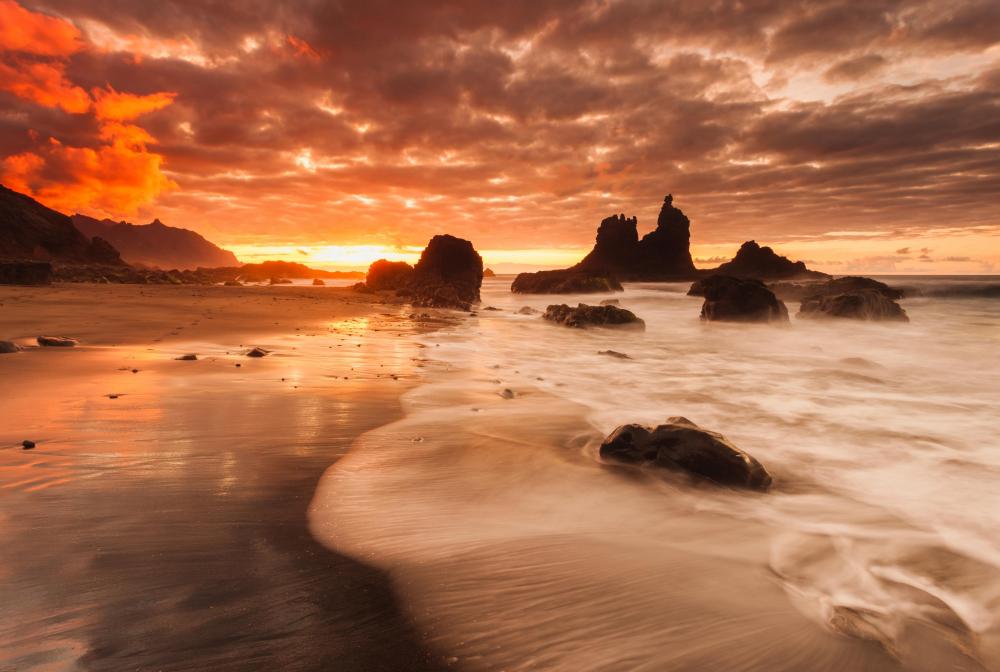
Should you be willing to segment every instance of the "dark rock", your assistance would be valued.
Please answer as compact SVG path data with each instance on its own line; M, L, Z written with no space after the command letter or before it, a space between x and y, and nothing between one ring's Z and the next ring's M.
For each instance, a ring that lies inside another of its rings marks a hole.
M694 266L690 253L690 221L673 203L672 195L667 195L664 200L658 219L656 229L639 240L636 217L627 218L623 215L614 216L604 219L599 227L594 249L572 270L611 274L623 281L655 281L686 280L698 277L700 273Z
M592 306L580 303L575 308L565 304L549 305L542 318L550 321L570 327L583 328L590 326L609 327L626 327L644 329L646 323L630 311L613 306Z
M701 312L701 319L709 321L765 322L776 321L788 322L788 311L784 304L759 280L740 278L730 276L716 275L701 281L699 288L705 297Z
M53 277L53 269L51 264L47 262L29 261L20 261L4 262L0 261L0 284L25 285L46 285L51 284Z
M534 308L528 306L524 306L517 310L517 313L523 315L533 315L538 314L542 312Z
M72 338L56 336L40 336L36 339L39 346L54 347L73 347L78 344L77 340Z
M515 398L515 393L510 388L505 388L500 394L501 397L505 399L511 399Z
M623 359L632 359L632 357L624 353L612 350L603 350L598 352L598 354L609 356L614 358Z
M265 357L271 352L259 347L255 347L246 352L246 356L256 358Z
M908 322L909 319L904 309L896 302L874 289L865 289L848 293L807 297L800 303L800 311L797 316L801 318L820 318L824 317L879 321L897 321Z
M400 261L395 262L382 259L372 263L368 270L365 283L370 290L398 290L404 287L411 279L413 272L413 268L410 264Z
M620 300L618 299L605 299L600 302L600 305L616 305L614 306L620 305Z
M904 290L892 287L884 283L870 278L857 276L847 276L823 281L797 283L789 282L781 282L768 284L769 288L778 296L784 300L801 301L808 297L829 296L866 290L873 290L891 300L898 300L904 297Z
M324 280L318 278L314 278L312 282L313 287L314 286L325 286L325 284Z
M228 280L223 283L225 287L226 286L243 286L243 283L237 280Z
M292 284L292 280L283 278L277 278L273 277L269 279L269 284L272 285L288 284Z
M195 361L198 359L197 355L192 353L193 354L187 354L174 358L179 361Z
M495 272L491 269L490 268L486 268L483 272L483 277L486 278L491 278L496 276Z
M623 291L621 284L612 276L606 274L567 270L552 270L518 274L511 287L513 293L558 294L606 293L613 291Z
M35 448L36 444L34 441L28 440L23 440L21 445L24 450L27 450Z
M783 256L777 254L769 247L762 247L752 240L746 242L741 246L733 260L724 263L710 273L718 275L727 275L742 278L751 278L761 280L799 278L828 278L827 274L807 269L804 263L800 261L794 262Z
M643 464L675 470L681 470L726 486L765 491L771 486L772 478L765 468L753 457L736 447L720 434L703 429L683 417L672 417L664 424L653 428L632 424L619 427L605 439L600 448L600 455L603 459L635 464Z
M483 262L470 241L445 234L434 236L423 251L409 282L401 293L409 297L413 306L452 308L469 311L472 305L480 301L480 291L483 275Z
M14 343L10 341L0 340L0 354L6 354L15 353L21 351L21 347Z

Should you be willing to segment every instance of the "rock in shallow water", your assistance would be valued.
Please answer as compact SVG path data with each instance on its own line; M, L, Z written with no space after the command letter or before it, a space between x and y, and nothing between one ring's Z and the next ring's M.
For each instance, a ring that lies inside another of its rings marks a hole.
M258 358L267 356L269 353L269 351L259 347L254 347L246 353L246 356L251 357Z
M879 321L894 321L909 322L909 317L900 305L877 290L866 289L860 291L831 295L810 296L803 299L797 318L820 318L824 317Z
M621 425L605 439L600 448L600 455L603 459L635 464L645 464L675 470L681 470L726 486L766 491L772 483L771 475L757 460L732 444L720 434L702 429L684 417L671 417L665 424L652 428L636 424Z
M6 354L19 352L22 349L18 345L10 341L6 341L0 340L0 354Z
M196 361L198 358L196 354L190 353L175 358L176 360L181 361Z
M715 275L696 282L689 291L690 295L701 295L705 297L701 312L701 319L709 321L764 322L777 321L788 322L787 308L763 283L757 280L720 275Z
M54 347L72 347L78 344L77 340L72 338L56 336L40 336L36 339L39 346Z
M619 281L609 274L593 273L569 270L551 270L518 274L511 286L511 292L516 293L549 294L564 294L605 293L611 291L624 291Z
M602 306L592 306L580 303L575 308L565 304L549 305L544 313L543 319L574 328L584 328L589 326L610 327L623 327L641 329L645 329L645 322L630 311L610 305Z

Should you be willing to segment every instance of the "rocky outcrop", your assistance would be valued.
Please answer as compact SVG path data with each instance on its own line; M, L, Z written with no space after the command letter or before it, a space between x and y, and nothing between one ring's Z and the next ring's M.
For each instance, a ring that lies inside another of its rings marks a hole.
M515 293L550 294L566 294L605 293L615 291L623 291L621 284L613 276L592 272L569 270L552 270L529 273L522 273L517 275L511 287L511 291Z
M47 207L27 196L0 185L0 259L15 260L38 260L66 264L94 264L125 265L116 250L103 239L89 239L76 229L69 217Z
M400 261L395 262L381 259L372 263L367 272L365 283L370 290L398 290L406 286L412 278L413 268L410 264Z
M600 447L600 456L604 459L632 464L647 465L685 472L725 486L762 491L768 490L772 483L772 477L760 462L734 445L720 434L702 429L684 417L672 417L664 424L653 428L635 424L620 426L606 438Z
M0 284L27 285L46 285L51 283L53 278L53 269L51 264L47 262L27 261L18 261L6 262L0 261Z
M240 263L233 253L215 245L196 232L182 228L167 226L157 219L147 225L135 225L124 221L116 222L108 219L100 220L76 213L71 219L76 228L89 238L99 237L110 242L121 254L122 258L130 264L165 269L188 269L236 266Z
M696 283L697 287L693 286L689 293L699 291L705 298L701 312L701 319L709 321L762 322L779 321L788 322L788 311L784 304L759 280L720 275L715 275Z
M568 327L579 328L584 328L592 326L603 327L624 327L645 329L645 323L632 312L612 305L592 306L580 303L576 308L565 304L549 305L542 318Z
M492 269L488 268L485 268L483 274L484 278L491 278L496 276L496 274Z
M325 283L326 284L324 280L318 278L314 278L312 282L313 287L314 286L325 286Z
M36 340L39 346L48 347L75 347L78 343L77 339L59 336L38 336Z
M834 294L824 294L804 298L800 306L800 311L797 316L801 318L840 318L877 321L897 321L908 322L909 319L904 309L896 302L875 289L864 289L856 291Z
M848 276L824 281L800 282L785 282L769 283L768 287L780 298L787 301L801 301L807 297L825 296L869 290L875 291L891 300L897 300L904 297L904 290L892 287L884 283L870 278L857 276Z
M803 261L794 262L783 256L777 254L771 248L766 246L762 247L751 239L742 245L734 258L710 272L714 274L762 280L801 278L829 278L827 274L816 271L809 270Z
M689 250L690 236L690 222L681 210L673 206L672 194L665 197L658 219L656 229L640 239L638 235L636 217L627 218L624 214L609 217L601 222L593 250L578 264L570 270L609 275L625 281L656 281L689 280L698 277L700 273L694 266Z
M480 301L480 292L483 276L483 262L470 241L445 234L434 236L423 251L408 283L398 293L408 297L414 306L452 308L467 310Z

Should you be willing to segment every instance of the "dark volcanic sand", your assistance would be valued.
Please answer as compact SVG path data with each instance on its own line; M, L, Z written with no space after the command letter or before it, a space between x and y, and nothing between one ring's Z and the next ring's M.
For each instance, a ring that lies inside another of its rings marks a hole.
M0 394L5 406L0 438L0 670L435 670L444 667L420 644L420 636L401 613L388 578L380 571L320 546L307 529L306 511L322 472L348 450L356 436L399 416L397 398L413 373L416 348L395 337L413 328L403 320L368 317L339 321L258 343L276 354L256 361L237 355L239 343L160 343L110 348L36 349L0 359ZM200 353L197 363L173 360L181 351ZM38 442L34 451L21 450L20 441L30 437Z

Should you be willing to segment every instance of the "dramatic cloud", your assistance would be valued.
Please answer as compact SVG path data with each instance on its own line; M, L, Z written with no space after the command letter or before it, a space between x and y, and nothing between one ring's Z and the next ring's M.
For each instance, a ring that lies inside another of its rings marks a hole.
M248 0L242 3L147 2L116 0L0 0L2 25L17 25L0 70L10 112L0 118L1 180L20 179L51 200L120 215L128 209L192 228L240 249L314 250L338 245L387 250L420 245L432 234L448 229L491 251L545 249L551 263L590 245L598 221L613 211L639 215L640 227L651 227L664 194L672 191L693 222L693 241L700 259L729 255L748 237L803 251L823 241L860 241L841 262L870 258L882 269L895 249L964 236L988 248L980 255L999 258L1000 204L1000 4L992 0L747 1L535 0L403 3L380 0ZM129 190L97 187L116 160L141 172ZM92 149L87 179L70 169L68 148Z

